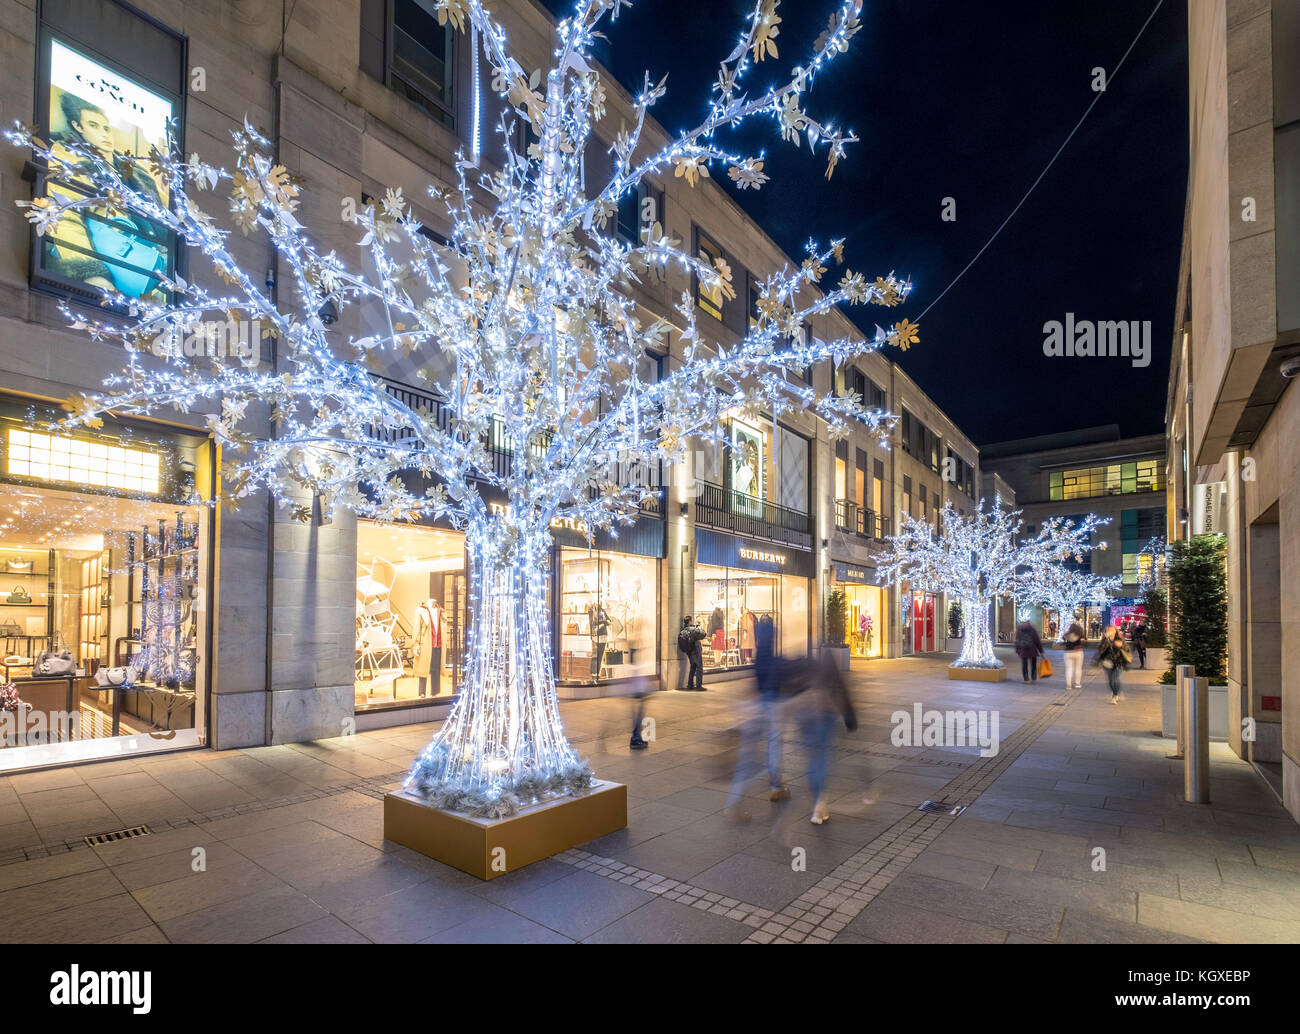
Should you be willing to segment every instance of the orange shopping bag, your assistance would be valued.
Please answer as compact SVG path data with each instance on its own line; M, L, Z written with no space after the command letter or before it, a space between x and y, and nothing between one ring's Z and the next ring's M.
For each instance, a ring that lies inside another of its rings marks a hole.
M1040 678L1045 678L1051 676L1054 670L1052 664L1046 656L1040 657L1038 676Z

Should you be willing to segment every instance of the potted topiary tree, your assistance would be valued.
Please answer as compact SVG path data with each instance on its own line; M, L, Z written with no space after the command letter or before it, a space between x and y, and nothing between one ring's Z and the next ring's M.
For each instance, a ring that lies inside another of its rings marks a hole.
M1167 619L1168 604L1166 591L1152 585L1145 591L1143 598L1147 636L1148 667L1157 670L1167 669Z
M1212 740L1226 740L1228 731L1227 642L1226 539L1221 535L1204 535L1174 542L1169 550L1168 573L1168 668L1160 679L1165 685L1162 702L1163 733L1168 737L1177 736L1176 668L1188 663L1194 667L1196 676L1209 678L1210 688L1210 736Z
M846 639L848 602L845 590L837 587L828 594L826 606L825 639L822 649L833 657L837 667L846 670L850 667L850 650Z

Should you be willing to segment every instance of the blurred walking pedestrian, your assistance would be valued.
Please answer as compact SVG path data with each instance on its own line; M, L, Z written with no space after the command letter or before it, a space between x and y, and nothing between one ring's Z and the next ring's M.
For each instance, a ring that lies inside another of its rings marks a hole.
M1105 628L1098 651L1097 659L1101 666L1107 673L1108 684L1112 694L1111 703L1116 704L1123 699L1121 672L1131 664L1131 658L1115 626L1110 624Z
M828 821L830 814L825 798L837 721L842 719L848 732L853 732L857 727L857 720L842 672L828 651L819 660L806 662L798 676L790 680L792 692L801 692L797 706L799 727L807 758L809 787L814 800L811 822L820 825Z
M1066 689L1081 689L1084 649L1084 631L1079 622L1075 621L1070 624L1063 637L1065 656Z
M1037 681L1038 669L1038 658L1043 655L1043 648L1039 635L1030 622L1026 619L1018 626L1015 644L1015 651L1022 661L1022 676L1024 682Z
M678 638L678 648L685 656L689 666L685 691L703 691L702 650L701 641L708 636L695 622L694 615L687 615L682 620L682 626Z
M649 742L642 736L646 723L647 699L650 693L654 691L653 679L644 676L637 679L631 692L635 701L634 714L630 744L632 750L643 750L649 747Z
M788 667L775 650L775 627L770 615L765 615L755 623L755 687L758 699L745 702L735 771L724 815L731 821L747 821L749 817L742 804L745 788L758 769L760 745L766 739L769 799L775 803L789 799L791 793L780 777L784 745L783 714L781 709L783 685Z

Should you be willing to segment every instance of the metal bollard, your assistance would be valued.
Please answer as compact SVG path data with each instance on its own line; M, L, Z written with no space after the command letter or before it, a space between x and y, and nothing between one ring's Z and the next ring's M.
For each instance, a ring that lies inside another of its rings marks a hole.
M1181 759L1185 757L1187 737L1186 710L1185 705L1185 682L1195 676L1195 665L1185 664L1176 667L1176 681L1177 745L1175 759Z
M1209 787L1209 724L1208 677L1189 677L1184 682L1185 692L1184 715L1186 742L1184 748L1185 770L1185 800L1189 803L1208 804L1210 800Z

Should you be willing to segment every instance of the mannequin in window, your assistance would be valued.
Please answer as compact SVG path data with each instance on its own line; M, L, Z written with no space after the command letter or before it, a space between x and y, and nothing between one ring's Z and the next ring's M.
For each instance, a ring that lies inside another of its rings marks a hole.
M726 622L724 612L721 605L716 605L711 614L708 621L708 630L712 639L711 645L714 650L720 653L725 649L725 634Z
M738 633L738 645L740 649L743 663L750 663L753 659L755 644L755 616L748 608L742 606L739 622Z
M588 608L590 635L592 645L591 664L591 675L593 679L598 678L604 659L610 628L610 619L603 606L599 604L591 604Z
M438 696L441 690L442 613L438 600L431 598L426 600L417 608L416 622L415 673L418 679L420 697L425 695L427 681L432 679L432 696Z

